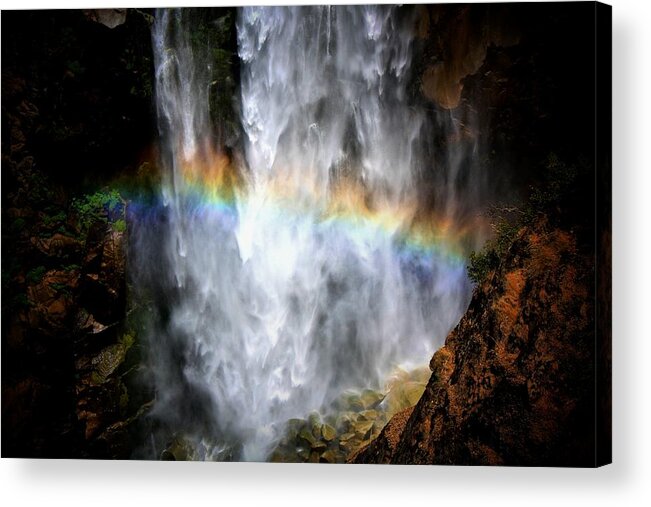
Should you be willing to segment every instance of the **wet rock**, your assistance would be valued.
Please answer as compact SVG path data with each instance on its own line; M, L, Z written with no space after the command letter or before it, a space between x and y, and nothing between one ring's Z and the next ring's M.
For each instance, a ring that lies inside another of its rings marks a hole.
M84 333L97 334L103 332L109 327L100 323L86 310L84 308L80 308L77 315L75 319L75 327L79 333Z
M359 421L354 427L356 436L362 439L367 439L370 437L371 431L374 425L374 421Z
M359 413L359 418L369 421L373 421L378 418L379 414L379 412L375 410L365 410Z
M324 415L315 411L310 413L305 419L290 419L286 425L286 430L277 447L271 455L270 460L281 462L303 462L315 459L313 452L319 452L321 462L343 462L363 445L379 435L387 420L385 393L365 388L361 394L351 391L343 393L333 405L333 411ZM410 371L398 369L393 374L388 385L394 392L394 399L400 399L403 404L415 404L415 399L409 388L418 383L421 393L424 386L422 382L431 374L427 366Z
M118 343L110 346L102 350L92 361L92 365L94 369L92 377L92 382L95 384L100 384L106 382L107 378L123 363L127 349L125 345L121 343Z
M137 400L139 395L134 389L132 394L128 386L132 386L131 370L126 363L127 354L135 341L134 335L126 333L114 338L114 332L105 338L118 341L104 347L98 352L92 353L92 345L86 345L87 350L81 348L84 344L83 339L78 346L78 351L86 351L78 354L75 363L77 378L75 388L78 420L82 423L86 440L102 444L103 452L124 452L128 441L120 441L120 437L130 436L133 432L132 428L148 408L147 403L139 406ZM131 400L131 396L136 396L135 403ZM114 453L107 456L116 456Z
M297 462L303 460L299 460L297 454L292 452L287 449L283 448L281 449L276 449L272 454L269 459L270 462L275 463L292 463Z
M396 384L389 392L383 401L383 406L389 418L406 408L414 406L417 403L425 389L426 384L420 382L410 381Z
M324 463L335 463L338 461L338 457L335 453L335 452L331 450L328 450L321 454L319 462Z
M340 443L344 443L354 438L355 438L356 434L353 432L347 432L349 433L342 434L339 438Z
M351 413L347 412L343 412L338 415L336 420L335 427L338 433L346 433L350 427L352 419L351 417Z
M310 448L314 446L317 442L312 432L306 428L305 428L300 431L299 435L299 438L306 442L307 444Z
M384 394L379 392L368 389L362 391L360 396L360 400L364 409L374 409L381 403L384 398Z
M356 452L352 453L349 459L352 462L357 462L358 452L363 452L365 456L361 459L370 459L375 463L387 463L396 451L401 435L406 424L413 411L414 407L409 407L395 415L382 430L376 440L374 440L370 446L360 449ZM374 454L369 458L370 452Z
M348 392L343 394L340 398L335 404L336 408L343 411L353 411L357 412L365 409L358 393L352 392Z
M315 439L321 439L321 429L322 423L320 414L317 412L312 412L308 417L307 424Z
M310 450L306 448L300 446L297 450L297 454L301 461L306 461L309 459L310 455Z
M343 451L348 455L350 455L360 448L362 444L362 440L358 437L354 436L354 437L342 442L340 442L340 446Z
M335 428L334 428L328 424L324 424L321 428L321 433L323 437L324 440L328 441L332 441L336 436L336 432Z
M317 451L322 451L326 449L327 448L327 444L325 442L321 441L315 441L312 446L312 450Z
M305 422L304 420L296 418L293 418L288 421L287 425L288 431L296 433L304 426Z
M162 451L160 458L161 461L176 461L174 454L166 449Z
M161 454L161 460L174 461L187 461L192 459L193 453L192 445L190 443L179 437L175 437L168 445L166 449Z

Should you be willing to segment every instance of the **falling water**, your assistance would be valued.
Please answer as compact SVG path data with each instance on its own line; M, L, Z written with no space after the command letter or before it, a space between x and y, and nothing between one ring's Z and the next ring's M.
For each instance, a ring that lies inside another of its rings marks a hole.
M210 449L204 458L258 460L267 458L289 418L306 416L312 410L326 410L345 389L379 388L395 366L424 364L465 310L470 290L463 260L450 237L449 218L424 204L420 187L430 167L427 133L433 128L408 89L412 78L413 10L388 6L244 8L237 13L237 40L241 71L239 103L243 136L239 158L225 156L210 121L211 52L196 49L185 11L158 11L153 31L156 71L156 101L163 145L165 218L157 228L142 232L138 247L150 270L150 287L155 287L160 307L150 328L149 349L157 398L153 414L169 428L191 435ZM437 202L437 210L450 209L450 202ZM169 270L169 281L159 272Z

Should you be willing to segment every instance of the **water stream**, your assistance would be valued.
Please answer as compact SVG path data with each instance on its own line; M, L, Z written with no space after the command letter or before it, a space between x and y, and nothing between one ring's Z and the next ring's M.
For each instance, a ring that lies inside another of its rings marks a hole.
M205 459L265 460L282 434L287 419L325 410L345 389L379 388L395 367L425 365L467 307L471 288L455 224L457 195L449 185L456 167L443 164L447 173L434 173L429 143L434 124L412 92L415 10L390 6L329 7L245 7L238 11L236 26L240 66L239 107L243 136L237 156L228 156L219 145L209 110L212 67L210 48L196 49L188 16L182 9L157 11L153 33L156 73L156 100L165 173L161 189L166 218L140 235L138 263L163 305L149 329L149 355L157 398L152 414L168 429L179 431L205 444ZM438 189L436 203L424 199L423 181Z

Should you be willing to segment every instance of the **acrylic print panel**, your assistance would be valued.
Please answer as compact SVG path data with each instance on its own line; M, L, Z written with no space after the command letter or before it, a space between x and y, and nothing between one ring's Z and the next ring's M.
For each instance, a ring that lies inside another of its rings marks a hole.
M565 3L270 7L8 11L2 14L2 456L10 457L293 462L596 466L610 462L610 8L599 3Z

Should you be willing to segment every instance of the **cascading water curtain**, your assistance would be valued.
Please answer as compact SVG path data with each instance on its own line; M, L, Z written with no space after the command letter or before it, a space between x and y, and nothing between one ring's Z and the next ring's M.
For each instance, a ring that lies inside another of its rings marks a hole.
M326 411L334 399L347 389L378 388L396 365L424 365L466 308L471 288L460 251L454 245L445 216L436 216L422 201L418 186L432 166L427 159L429 120L409 92L414 31L413 10L387 6L334 7L249 7L239 10L236 23L240 70L241 123L244 135L240 158L224 156L214 134L209 107L211 52L192 44L192 25L185 10L158 11L153 30L156 71L156 97L165 177L162 190L165 212L156 233L143 231L138 248L147 262L163 308L150 328L149 355L157 396L152 415L165 426L203 444L202 459L266 460L291 417L305 417L311 410ZM439 203L438 209L450 209L449 203Z

